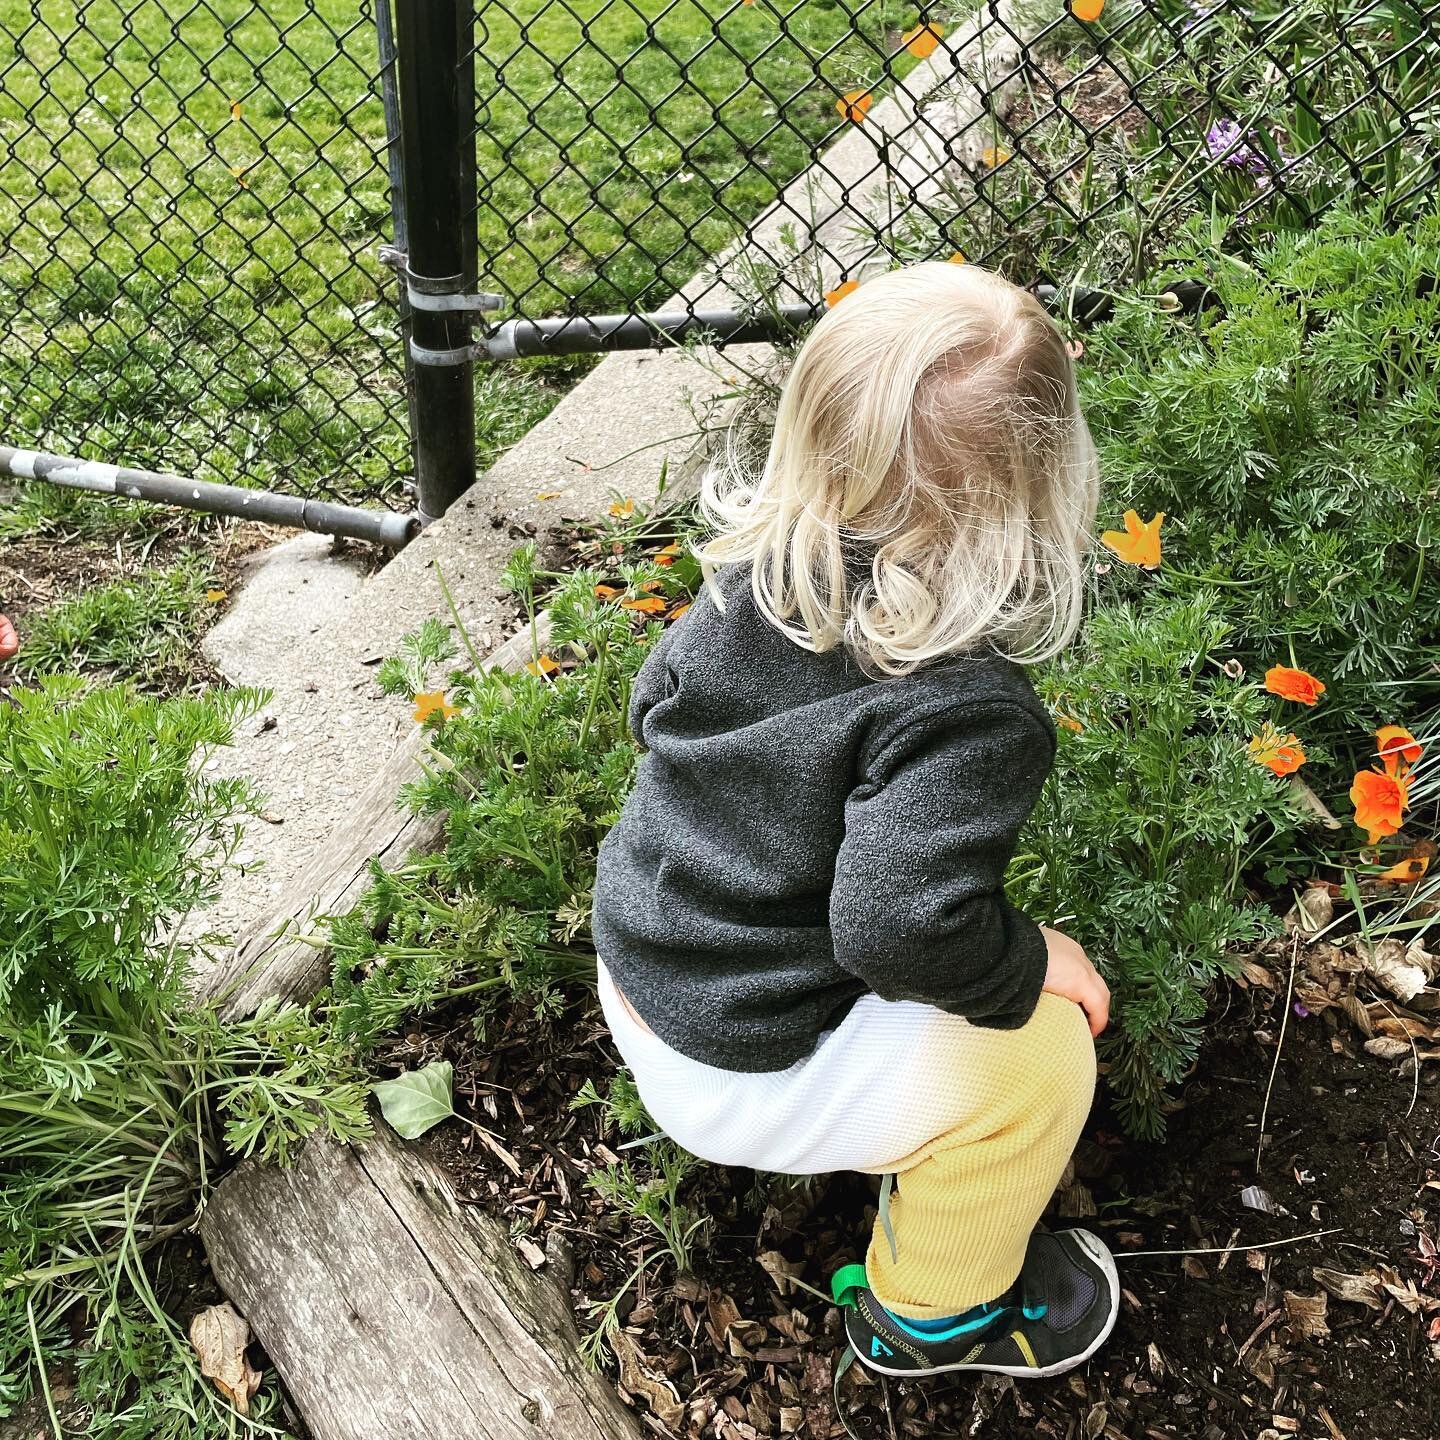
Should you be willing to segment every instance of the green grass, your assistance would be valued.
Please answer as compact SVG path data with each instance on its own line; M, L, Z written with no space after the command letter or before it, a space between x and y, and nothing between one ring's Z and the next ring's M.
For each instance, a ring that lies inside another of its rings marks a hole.
M495 280L532 313L546 313L569 297L581 297L587 310L610 310L629 301L662 302L742 229L808 161L813 149L843 124L835 108L838 95L873 83L897 47L893 31L914 22L918 10L902 0L760 0L749 7L734 0L510 0L507 13L487 8L480 78L481 252L496 257ZM889 65L897 76L915 62L903 55Z
M213 608L206 594L211 581L204 555L192 551L173 565L91 588L35 614L25 622L18 671L24 680L65 673L97 674L153 686L188 672L192 649Z
M220 480L392 499L409 465L393 278L374 255L390 232L384 125L370 0L210 0L178 10L154 0L47 0L45 7L0 0L0 192L0 396L6 440ZM593 310L663 297L754 216L836 125L835 93L880 73L886 33L915 18L902 0L810 0L793 8L732 0L507 0L508 14L483 6L478 92L495 95L480 113L482 285L523 298L526 313L545 313L571 295ZM482 459L518 439L559 397L558 377L530 368L487 382L481 394Z

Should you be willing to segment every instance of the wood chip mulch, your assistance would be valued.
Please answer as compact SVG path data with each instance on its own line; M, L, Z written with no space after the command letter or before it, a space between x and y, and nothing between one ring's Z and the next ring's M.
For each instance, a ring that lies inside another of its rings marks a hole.
M845 1420L859 1437L970 1436L1075 1440L1432 1440L1440 1431L1440 1090L1433 1042L1440 1038L1440 991L1428 984L1403 1003L1377 969L1337 946L1298 947L1287 940L1248 960L1209 1024L1207 1044L1158 1144L1132 1142L1097 1108L1051 1221L1095 1227L1118 1254L1123 1288L1121 1317L1109 1345L1083 1370L1049 1381L965 1378L884 1383L854 1366L840 1388ZM599 1107L570 1108L587 1079L604 1093L617 1063L597 1011L587 1000L547 1019L519 1000L489 1016L478 1039L473 1014L454 1008L417 1023L383 1056L386 1074L444 1056L456 1064L457 1108L486 1132L451 1122L426 1139L462 1197L506 1219L521 1256L536 1269L574 1253L573 1294L582 1331L617 1292L619 1328L597 1353L647 1430L658 1435L744 1440L770 1436L835 1437L846 1433L830 1395L841 1330L838 1312L820 1296L836 1266L861 1256L874 1210L873 1181L852 1174L796 1181L701 1165L683 1185L680 1201L707 1220L688 1272L678 1274L653 1225L610 1204L589 1182L597 1171L626 1159L640 1178L651 1177L650 1151L627 1150Z

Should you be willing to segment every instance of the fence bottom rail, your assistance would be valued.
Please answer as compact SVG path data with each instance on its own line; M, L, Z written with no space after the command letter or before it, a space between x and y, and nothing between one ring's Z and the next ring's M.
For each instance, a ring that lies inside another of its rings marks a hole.
M44 452L0 445L0 476L40 481L117 498L142 500L371 542L395 549L403 548L420 530L418 515L362 508L98 462Z

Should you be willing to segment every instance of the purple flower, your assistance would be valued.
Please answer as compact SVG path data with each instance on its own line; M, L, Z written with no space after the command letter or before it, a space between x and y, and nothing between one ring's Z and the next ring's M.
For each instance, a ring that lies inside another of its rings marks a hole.
M1230 118L1221 118L1212 123L1206 135L1206 146L1212 159L1259 177L1269 177L1272 167L1267 157L1249 143L1255 136L1255 132L1242 133L1239 124Z
M1295 1001L1293 1007L1294 1012L1298 1018L1303 1019L1308 1017L1312 1013L1301 1001Z

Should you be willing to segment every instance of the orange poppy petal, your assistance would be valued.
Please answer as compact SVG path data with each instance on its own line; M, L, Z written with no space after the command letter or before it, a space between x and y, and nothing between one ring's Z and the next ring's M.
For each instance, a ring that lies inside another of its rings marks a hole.
M444 691L419 692L413 696L414 705L413 718L417 724L425 722L431 715L438 714L446 720L459 713L459 707L447 703Z
M850 279L842 283L834 289L826 292L824 296L827 306L832 308L842 300L858 288L859 283L858 279Z
M1396 725L1386 725L1376 731L1377 751L1388 773L1394 775L1417 764L1424 752L1423 748L1407 728Z
M1424 854L1417 854L1406 857L1380 874L1377 879L1402 883L1415 883L1427 873L1431 857Z
M836 107L842 118L857 124L861 122L873 103L873 96L868 90L852 90L845 93L841 99L837 101Z
M1262 729L1248 744L1247 750L1253 760L1271 770L1276 776L1283 777L1297 771L1306 761L1304 750L1297 736L1293 732L1283 736L1272 724L1267 723Z
M1327 687L1322 682L1307 672L1298 668L1276 665L1268 669L1265 676L1264 688L1269 692L1288 700L1308 706L1314 706Z
M1104 8L1105 0L1071 0L1071 12L1077 19L1087 23L1092 23L1100 18Z
M1408 802L1408 783L1404 777L1388 775L1375 770L1365 770L1356 773L1349 794L1355 809L1355 823L1366 831L1371 844L1398 832L1402 823L1404 810Z
M1124 531L1105 531L1100 537L1102 544L1113 552L1122 562L1144 568L1157 568L1161 562L1161 541L1160 532L1165 516L1164 512L1157 512L1149 522L1142 522L1137 511L1126 510L1123 517Z
M621 602L623 608L641 613L652 614L662 613L667 607L667 602L659 596L649 596L639 599L629 599Z
M919 59L924 59L933 53L940 43L944 28L935 22L921 22L901 36L902 43L908 52Z

